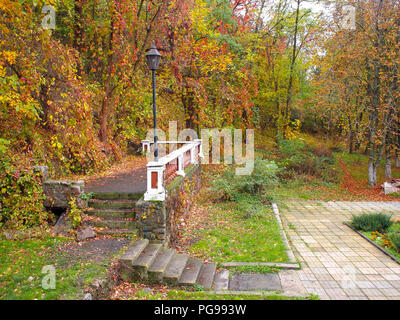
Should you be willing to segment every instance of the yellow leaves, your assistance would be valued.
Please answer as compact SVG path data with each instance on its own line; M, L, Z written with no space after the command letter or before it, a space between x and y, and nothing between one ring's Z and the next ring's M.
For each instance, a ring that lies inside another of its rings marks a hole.
M21 14L21 7L20 3L16 1L6 0L0 0L0 10L3 11L8 14L18 16Z
M54 148L58 148L56 149L60 150L62 149L62 145L58 140L56 136L53 136L51 139L51 146Z
M10 65L15 64L16 59L17 55L17 53L13 51L8 51L6 50L1 52L1 56L3 56L4 60L8 62Z
M201 0L197 0L194 8L190 12L190 17L192 22L192 26L193 30L201 36L203 36L211 38L215 38L219 33L215 32L210 24L211 8L207 5L205 1Z
M1 78L5 77L6 73L6 72L5 68L0 65L0 76Z

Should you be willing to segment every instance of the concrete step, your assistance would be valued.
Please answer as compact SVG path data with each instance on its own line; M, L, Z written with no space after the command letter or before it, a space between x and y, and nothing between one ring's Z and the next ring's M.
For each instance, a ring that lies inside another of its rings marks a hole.
M204 288L209 289L211 289L213 283L216 270L216 263L204 263L201 268L199 276L197 280L197 284Z
M131 220L111 219L103 219L99 220L94 220L90 222L96 227L114 229L136 230L137 230L137 225L135 221Z
M139 234L139 231L136 229L115 229L105 228L101 230L98 230L96 227L95 229L96 233L100 235L108 235L118 237L131 236L135 236Z
M197 280L203 263L202 260L194 258L189 258L189 259L183 271L181 276L178 281L179 286L180 285L193 285L195 284Z
M176 250L174 249L161 249L158 255L148 270L148 279L150 282L154 282L161 283L163 279L163 275L168 265L172 259L176 252Z
M120 262L126 263L132 266L134 261L136 260L143 251L148 245L150 240L146 239L142 239L137 241L125 251L125 252L119 259Z
M92 199L88 201L88 206L92 208L101 209L134 209L135 207L136 201L134 200L102 200Z
M112 192L94 192L92 198L92 199L105 200L114 200L121 199L132 200L136 200L140 199L143 195L144 194L139 192L137 193L130 193Z
M175 255L174 255L167 267L164 273L163 277L163 281L168 284L175 285L177 284L183 272L185 267L188 260L189 259L187 255L183 254L177 254Z
M124 281L132 281L133 279L133 261L135 261L146 247L147 247L149 243L149 239L142 239L144 240L139 240L135 242L132 246L130 246L127 250L119 259L119 261L121 265L121 276Z
M224 290L228 290L229 286L229 270L222 270L215 274L214 281L214 290L217 291Z
M150 243L133 262L133 268L135 273L135 277L138 279L147 279L148 277L148 270L156 258L160 251L162 247L162 245L157 243Z
M131 208L127 209L101 209L89 208L84 212L87 214L91 216L97 216L103 218L131 218L135 218L136 214L135 210Z

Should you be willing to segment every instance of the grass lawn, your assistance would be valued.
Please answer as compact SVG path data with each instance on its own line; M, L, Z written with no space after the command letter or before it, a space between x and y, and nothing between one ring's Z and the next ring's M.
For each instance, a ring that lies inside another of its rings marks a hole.
M207 212L207 217L201 220L201 223L186 229L184 236L189 243L193 243L190 247L190 252L195 255L210 259L217 262L237 261L252 262L288 262L285 247L281 239L280 234L279 227L271 207L262 203L260 198L249 196L246 200L235 202L224 202L204 205L203 209Z
M63 254L59 249L59 245L68 244L69 239L48 236L44 234L43 238L19 241L14 241L0 239L0 300L29 299L36 299L40 300L45 299L81 299L88 284L99 277L106 272L108 264L106 260L101 263L93 263L77 259L71 259ZM47 265L53 265L56 270L56 289L42 289L42 281L46 274L42 273L42 268Z

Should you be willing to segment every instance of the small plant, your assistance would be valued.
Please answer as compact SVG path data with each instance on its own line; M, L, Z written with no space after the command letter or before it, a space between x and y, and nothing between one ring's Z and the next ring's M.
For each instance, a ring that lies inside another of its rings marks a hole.
M73 228L77 228L80 224L82 219L81 214L82 214L82 210L78 208L77 204L76 203L76 199L72 198L71 199L69 202L68 217L72 220L72 224Z
M357 230L360 230L368 232L377 231L382 233L386 231L393 223L390 216L383 213L365 213L356 217L354 214L351 222L351 226Z
M390 233L389 234L389 238L390 240L393 244L396 249L396 250L400 251L400 233L394 232Z
M92 199L94 197L94 193L92 192L90 193L84 193L80 195L80 198L85 201L88 200Z
M227 170L218 178L214 182L212 190L220 194L222 199L236 201L244 194L248 194L252 195L261 194L268 188L273 186L278 183L277 173L279 169L275 162L267 160L255 159L253 172L249 175L237 176L233 170Z

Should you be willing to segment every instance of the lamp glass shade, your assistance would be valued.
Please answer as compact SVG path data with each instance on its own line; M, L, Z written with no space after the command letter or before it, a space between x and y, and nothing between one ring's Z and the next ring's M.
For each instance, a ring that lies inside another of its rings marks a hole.
M160 54L155 46L154 41L152 45L152 46L146 54L146 57L149 69L152 70L156 70L158 69L161 58L161 54Z

